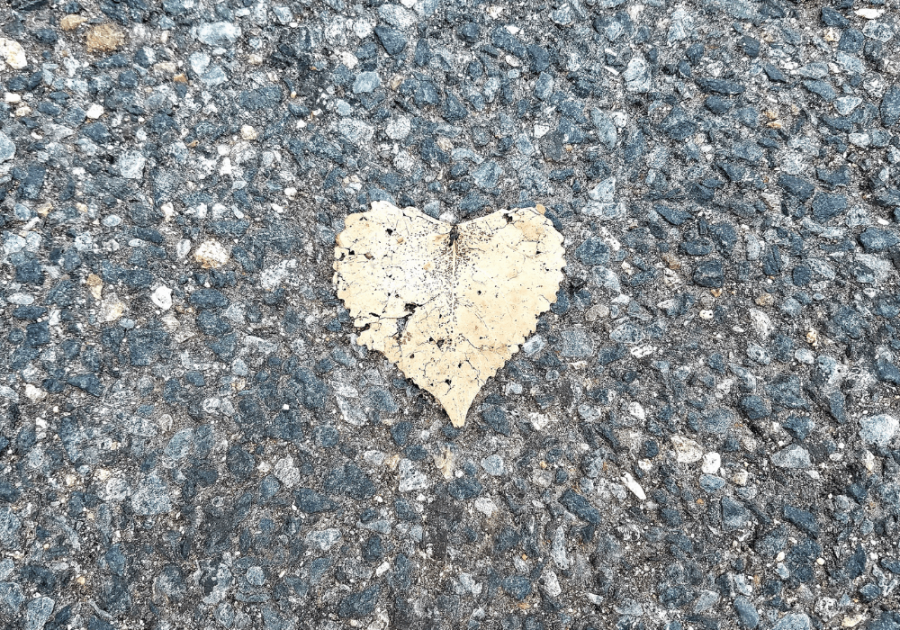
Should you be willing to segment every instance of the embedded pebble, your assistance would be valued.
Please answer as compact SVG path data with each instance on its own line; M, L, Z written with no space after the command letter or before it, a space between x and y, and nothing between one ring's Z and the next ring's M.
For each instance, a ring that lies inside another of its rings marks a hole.
M353 86L353 92L356 94L363 94L370 93L377 89L381 86L381 81L377 73L369 71L360 73L354 81Z
M892 415L886 414L878 414L880 415L871 416L860 420L860 437L865 443L883 447L887 447L900 428L900 421Z
M715 475L719 470L721 466L721 458L720 454L713 452L709 452L703 455L703 462L701 468L704 474L711 475Z
M222 244L214 240L208 240L198 245L194 252L194 259L205 268L217 268L222 266L229 261L229 256L228 252Z
M685 437L676 435L671 437L671 441L676 453L676 460L681 463L693 463L699 461L703 456L703 451L699 444L695 441Z
M28 64L25 51L22 45L18 42L11 39L0 37L0 59L10 68L17 70L25 69Z
M4 133L0 132L0 163L2 163L12 159L15 155L16 151L16 145Z
M771 458L773 465L783 468L807 468L811 466L811 460L809 452L804 448L798 445L792 445L773 454Z
M196 29L196 36L198 40L204 44L211 46L222 46L234 44L241 34L241 28L230 22L221 21L219 22L200 24Z
M86 48L88 52L112 52L120 48L125 42L125 33L120 27L113 23L106 22L93 26L88 32L86 38Z

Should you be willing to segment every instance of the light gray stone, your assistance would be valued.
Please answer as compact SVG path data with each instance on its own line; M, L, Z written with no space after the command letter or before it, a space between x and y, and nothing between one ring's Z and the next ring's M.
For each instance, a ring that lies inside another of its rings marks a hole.
M779 620L772 628L772 630L810 630L811 626L810 618L805 613L795 613L793 614L789 614Z
M146 158L138 151L127 151L120 156L117 162L117 167L121 176L127 179L142 179Z
M791 445L775 453L771 456L771 460L774 465L781 468L789 468L793 469L806 468L810 467L812 464L808 451L804 448L798 445Z
M505 474L504 462L501 456L494 454L482 459L481 464L486 473L492 476L501 476Z
M225 46L233 44L241 35L241 28L229 22L221 21L220 22L201 24L196 31L196 38L201 42L207 45L214 46Z
M322 551L328 551L342 536L340 530L332 528L326 530L310 532L305 538L305 543Z
M26 608L26 613L24 626L25 630L42 630L49 618L53 610L56 601L48 597L36 597L29 602Z
M488 161L481 164L472 174L473 181L479 188L486 189L496 188L503 173L503 171L495 161Z
M398 29L406 29L412 27L417 21L415 14L402 6L395 4L384 4L379 7L378 14L380 20Z
M359 74L354 81L353 88L353 92L356 94L370 93L377 89L381 86L381 82L380 78L376 72L367 71Z
M132 508L135 514L141 516L151 516L170 512L172 508L168 487L156 473L150 473L139 485L136 491L132 496L131 501Z
M568 358L589 358L593 353L593 342L589 333L580 328L561 332L561 337L560 352L561 356Z
M0 132L0 164L11 159L15 156L16 150L16 145L2 132Z
M636 54L629 62L625 70L622 75L626 83L626 89L630 92L644 93L649 91L651 82L650 66L644 57L640 54Z
M882 414L865 418L860 421L861 428L859 434L864 443L871 444L881 447L887 447L900 427L900 423L897 418L887 414Z

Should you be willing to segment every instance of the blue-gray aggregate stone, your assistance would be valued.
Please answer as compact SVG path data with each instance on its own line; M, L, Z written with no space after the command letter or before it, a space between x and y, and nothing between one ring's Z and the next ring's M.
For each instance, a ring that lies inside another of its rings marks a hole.
M559 347L560 356L568 358L588 358L592 356L593 352L593 342L590 335L583 328L569 331L563 331L560 333L561 339L561 343Z
M344 598L338 603L336 611L339 617L344 618L356 619L365 617L373 612L378 602L381 589L380 585L376 584L364 590L350 594Z
M405 35L398 30L384 26L377 26L374 30L377 37L387 53L392 56L398 56L405 50L408 41Z
M571 490L566 490L560 497L559 502L568 510L583 520L595 525L599 524L601 520L600 512L594 507L581 495Z
M381 81L379 75L375 72L369 71L359 73L354 81L353 86L353 92L356 94L364 94L373 92L381 86Z
M16 153L16 144L5 134L0 131L0 163L13 159Z
M12 582L2 582L0 585L0 607L6 614L11 616L17 614L25 599L25 595L22 591L21 587L16 583Z
M787 504L784 505L783 515L785 519L814 538L818 536L820 530L817 518L812 512Z
M585 264L590 265L604 265L609 262L610 252L608 245L602 239L596 238L589 238L576 248L575 254L578 259Z
M810 617L804 613L790 613L780 619L772 626L773 630L810 630L811 626Z
M881 447L887 447L900 429L900 421L895 417L889 414L881 414L860 419L860 428L859 435L864 444L870 444Z
M759 613L751 600L744 596L737 596L733 603L740 625L747 630L754 630L759 625L760 619Z
M718 260L709 260L698 264L693 273L692 278L694 283L700 287L715 288L720 288L724 286L724 272L722 262Z
M790 416L781 424L787 432L795 439L801 442L805 440L814 429L815 424L810 417L804 416Z
M702 489L710 493L720 490L725 486L726 482L723 478L713 475L704 474L700 476L699 484Z
M722 521L727 529L741 529L745 527L749 524L750 516L750 512L738 501L728 496L722 496L721 501Z
M156 473L152 473L138 483L131 498L131 506L135 513L144 516L149 516L167 513L172 509L171 500L168 487Z
M3 549L10 550L18 550L20 545L19 538L22 523L20 518L15 514L9 506L5 506L0 509L0 545Z
M481 464L486 473L493 476L501 476L505 474L505 470L503 458L499 455L495 454L487 457L481 460Z
M771 456L771 460L774 465L781 468L806 468L810 467L812 463L809 452L804 448L798 445L792 445L776 452Z
M869 227L859 235L859 240L866 252L871 253L884 251L896 247L900 242L900 237L892 230Z

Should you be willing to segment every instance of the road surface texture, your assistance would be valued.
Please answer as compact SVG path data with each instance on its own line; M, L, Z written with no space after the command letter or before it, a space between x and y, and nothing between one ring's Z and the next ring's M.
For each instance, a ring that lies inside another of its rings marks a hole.
M172 629L731 629L900 629L900 123L900 15L897 1L686 0L523 2L284 0L8 0L0 9L0 619L3 628ZM366 351L332 285L335 238L348 217L382 199L452 223L539 203L565 240L566 274L556 301L518 352L477 395L463 428L381 355Z

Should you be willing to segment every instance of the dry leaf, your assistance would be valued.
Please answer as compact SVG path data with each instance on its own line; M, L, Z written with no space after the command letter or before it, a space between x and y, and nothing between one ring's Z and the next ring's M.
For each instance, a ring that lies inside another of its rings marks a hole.
M373 202L371 211L347 216L346 228L337 238L335 273L336 290L361 332L358 342L382 353L409 378L435 396L447 412L454 426L464 426L466 414L477 392L516 351L535 327L538 316L551 307L563 277L564 255L563 238L543 215L543 207L502 211L455 226L431 218L414 208L400 209L386 202Z

